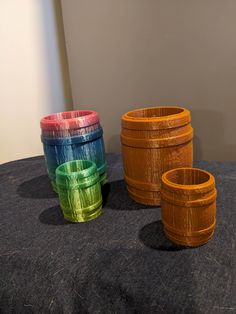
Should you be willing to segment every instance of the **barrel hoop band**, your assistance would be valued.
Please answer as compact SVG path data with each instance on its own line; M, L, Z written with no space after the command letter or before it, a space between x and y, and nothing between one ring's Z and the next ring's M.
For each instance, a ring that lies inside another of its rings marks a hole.
M165 194L163 190L161 192L161 199L169 203L177 206L188 207L199 207L208 205L216 201L217 192L215 188L214 190L214 193L212 194L208 197L195 200L182 200L174 199L174 200Z
M97 170L101 176L106 170L107 168L107 162L105 161L102 165L98 167L97 165Z
M90 187L94 185L98 182L100 181L100 177L98 173L96 173L96 175L92 179L89 177L82 179L82 182L77 183L79 184L74 184L70 186L71 185L62 184L56 181L56 184L60 191L61 190L73 190L84 189Z
M100 182L101 186L104 186L107 182L108 184L108 177L106 173L105 173L101 175L100 178Z
M125 175L124 178L127 184L139 190L147 191L152 192L159 192L160 190L160 186L159 184L147 183L135 180Z
M180 135L167 138L159 139L140 139L128 137L121 135L121 141L123 145L136 148L149 148L153 149L158 148L167 147L180 145L188 142L192 140L193 136L193 129L191 128L192 129L188 132Z
M169 225L164 221L163 222L165 230L166 230L174 234L182 236L198 236L203 235L209 233L214 229L216 224L216 220L214 220L214 223L207 228L206 228L202 230L194 231L188 231L180 230L176 229Z
M87 214L88 213L69 213L67 214L63 213L65 219L72 222L86 222L91 220L101 215L102 213L102 206L100 206L100 207L91 212Z
M43 144L48 145L56 146L61 145L69 145L87 142L95 140L99 138L103 135L103 131L102 128L99 128L94 131L83 135L73 137L63 138L56 138L58 139L52 138L46 138L42 136L41 135L41 140Z
M100 198L99 201L85 208L81 208L74 210L80 215L84 213L91 213L91 211L94 211L98 209L102 204L102 198ZM71 210L67 210L66 208L62 207L63 211L63 213L67 214L71 216Z
M165 120L160 121L156 122L146 122L148 121L142 122L144 121L130 120L122 119L122 127L123 129L141 131L147 131L164 130L182 127L191 123L191 118L187 116L177 120L169 120L168 122Z
M207 183L187 186L183 186L176 184L177 185L173 184L169 185L166 181L163 180L163 175L162 177L162 181L161 185L162 187L162 191L166 190L173 193L177 196L181 194L187 195L198 194L200 195L203 194L207 193L214 190L215 188L215 182L213 177L211 177L209 181Z
M146 201L151 202L149 203L153 203L155 202L159 204L160 202L160 197L158 197L160 192L158 191L154 191L154 193L157 193L157 197L148 197L144 195L139 195L129 189L129 185L127 188L130 195L131 195L135 198L139 200L141 202L145 200Z

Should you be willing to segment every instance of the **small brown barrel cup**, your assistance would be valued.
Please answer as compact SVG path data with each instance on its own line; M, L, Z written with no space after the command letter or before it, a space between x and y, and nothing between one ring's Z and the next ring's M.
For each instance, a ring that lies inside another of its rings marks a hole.
M212 237L214 232L216 221L216 191L214 178L209 172L195 168L177 168L169 171L163 174L162 178L161 199L161 206L162 220L166 237L173 242L179 245L194 247L202 245L208 242Z
M130 197L139 203L151 205L160 205L160 193L161 177L163 173L171 169L181 167L192 167L192 146L193 130L190 123L190 112L184 108L178 107L166 107L153 107L135 110L128 112L122 116L122 126L121 137L123 161L124 167L125 179Z

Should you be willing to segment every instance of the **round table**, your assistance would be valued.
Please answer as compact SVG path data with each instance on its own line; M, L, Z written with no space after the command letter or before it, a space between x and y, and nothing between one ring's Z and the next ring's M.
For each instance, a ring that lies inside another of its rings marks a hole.
M63 219L57 195L53 191L46 173L45 163L42 156L10 162L0 166L0 190L1 198L0 205L0 313L7 313L133 313L236 313L236 230L236 162L197 162L196 166L206 169L215 175L218 192L217 205L217 225L214 237L207 245L193 249L185 249L174 245L165 238L160 218L160 208L144 206L136 203L129 198L123 179L122 161L120 154L107 154L110 184L104 189L104 214L91 222L74 224Z

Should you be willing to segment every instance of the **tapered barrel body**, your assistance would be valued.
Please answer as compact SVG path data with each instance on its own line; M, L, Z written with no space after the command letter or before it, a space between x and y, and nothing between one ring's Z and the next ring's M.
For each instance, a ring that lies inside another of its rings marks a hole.
M161 200L161 204L162 220L166 236L173 242L177 244L192 247L201 245L209 241L212 237L214 232L216 221L216 191L214 178L209 172L195 168L181 168L168 171L162 177Z
M140 203L152 205L160 205L160 193L161 177L164 172L177 167L191 167L193 157L192 146L193 130L190 123L190 112L184 108L176 107L151 107L128 112L122 116L122 128L121 135L122 151L125 179L130 197Z
M56 183L60 201L60 204L63 211L64 218L73 222L81 222L88 221L97 217L102 213L102 201L100 179L98 171L95 163L87 160L76 160L74 161L67 162L59 166L56 170Z

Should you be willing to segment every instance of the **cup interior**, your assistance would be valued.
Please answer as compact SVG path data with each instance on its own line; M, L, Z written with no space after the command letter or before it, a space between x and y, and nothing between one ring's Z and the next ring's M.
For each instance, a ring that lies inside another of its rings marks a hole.
M174 184L183 185L197 185L202 184L206 182L210 179L210 175L206 172L199 169L194 169L196 168L191 169L187 169L183 168L184 169L176 169L167 173L166 178L168 181Z
M60 172L64 173L65 174L70 174L77 173L81 171L85 170L91 167L92 165L93 164L89 161L85 160L76 160L74 161L68 162L60 166Z
M176 107L155 107L153 108L148 108L136 110L129 112L127 115L132 118L149 118L162 117L179 114L180 113L184 111L184 109Z

